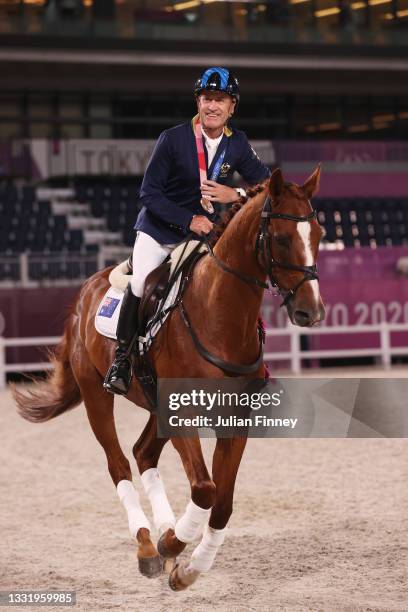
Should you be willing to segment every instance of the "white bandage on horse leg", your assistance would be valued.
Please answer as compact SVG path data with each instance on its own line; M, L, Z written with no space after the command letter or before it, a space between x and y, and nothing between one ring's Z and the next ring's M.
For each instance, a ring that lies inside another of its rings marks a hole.
M224 541L227 529L217 530L206 525L202 539L199 545L195 549L192 554L191 560L186 570L192 570L200 572L205 572L209 571L213 563L218 550Z
M211 511L211 509L204 509L198 506L191 500L190 501L187 506L184 515L176 522L175 531L176 537L182 542L187 543L192 542L202 530L204 525L207 521Z
M136 539L137 533L140 528L145 528L150 530L150 524L141 507L138 493L134 487L132 482L128 480L121 480L117 486L117 492L120 500L126 510L128 517L129 528L131 536Z
M152 509L155 526L160 535L165 531L170 528L174 529L176 521L174 514L172 510L165 491L164 485L157 468L150 468L141 474L141 480L145 491L149 499Z

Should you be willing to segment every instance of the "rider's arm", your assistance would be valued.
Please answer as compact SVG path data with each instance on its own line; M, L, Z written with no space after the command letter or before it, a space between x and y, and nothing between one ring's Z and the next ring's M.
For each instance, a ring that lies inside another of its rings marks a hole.
M192 212L166 197L166 185L171 175L172 161L172 156L166 132L163 132L158 139L145 173L141 188L140 197L141 202L151 214L166 222L180 227L184 229L188 229L193 216Z
M240 162L237 170L247 184L254 185L267 179L271 173L270 169L262 162L248 141L247 137L242 133L243 140L242 145L242 152Z

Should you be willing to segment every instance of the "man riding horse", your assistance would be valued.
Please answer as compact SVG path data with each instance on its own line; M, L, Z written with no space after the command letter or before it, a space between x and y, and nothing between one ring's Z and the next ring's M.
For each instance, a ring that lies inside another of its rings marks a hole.
M231 187L235 170L239 173L247 184L255 184L264 181L270 174L268 167L262 163L249 143L245 133L226 126L239 103L240 93L237 79L226 68L212 67L207 69L195 84L194 93L197 103L198 114L190 121L167 130L160 135L145 173L139 197L143 206L138 216L135 227L137 231L133 252L133 275L124 295L118 323L116 357L105 378L104 388L110 392L124 395L128 394L132 373L132 366L128 354L130 345L137 332L137 313L143 292L145 280L149 273L163 262L169 253L191 232L198 235L211 233L216 213L212 204L232 204L245 194L244 190Z

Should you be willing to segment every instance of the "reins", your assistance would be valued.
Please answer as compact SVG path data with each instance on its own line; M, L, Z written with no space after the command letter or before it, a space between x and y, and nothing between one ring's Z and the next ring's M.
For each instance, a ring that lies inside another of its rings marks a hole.
M284 219L297 222L309 222L316 217L316 210L312 210L310 214L301 216L273 212L271 199L269 194L265 199L261 215L260 226L255 245L255 256L273 287L277 289L283 300L280 307L286 306L295 295L304 282L318 278L316 265L308 266L300 266L275 260L272 255L271 242L273 238L268 231L269 219ZM194 330L182 299L178 303L182 318L188 330L196 349L203 358L217 367L227 372L235 374L250 374L256 372L263 361L263 352L264 334L260 324L258 324L259 352L257 358L253 363L246 365L236 364L225 360L213 354L204 347ZM204 235L203 239L210 257L214 259L219 268L226 272L231 274L243 282L255 285L263 289L268 289L267 283L255 277L247 275L230 267L217 257L212 248L206 235ZM276 267L299 272L303 272L303 278L285 294L280 288L274 276L273 271ZM264 259L264 264L260 263L260 258Z
M248 374L256 372L262 363L263 361L263 333L259 325L258 327L259 349L258 357L252 364L246 365L236 364L232 362L229 362L213 354L205 348L198 338L194 330L182 300L181 299L179 305L182 318L189 332L196 349L203 358L217 367L225 371L235 374Z
M237 270L235 270L226 265L223 261L216 256L211 245L209 244L208 236L204 235L203 238L209 254L214 260L221 269L227 272L232 274L244 282L248 284L254 284L264 289L268 289L268 284L263 281L245 274Z

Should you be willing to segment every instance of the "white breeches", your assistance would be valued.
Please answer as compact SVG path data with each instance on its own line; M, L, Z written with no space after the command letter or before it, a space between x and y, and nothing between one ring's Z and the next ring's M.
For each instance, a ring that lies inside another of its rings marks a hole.
M171 253L177 245L161 245L148 234L138 231L133 250L133 271L132 278L130 283L132 292L136 297L141 297L143 293L145 280L148 275L165 260L169 253Z

